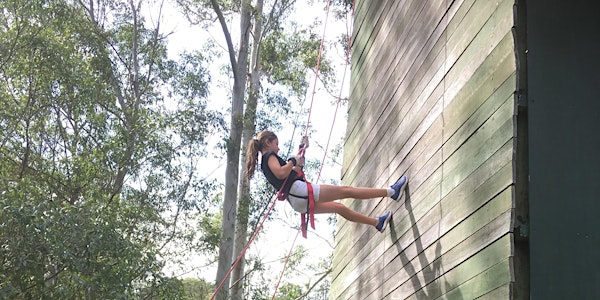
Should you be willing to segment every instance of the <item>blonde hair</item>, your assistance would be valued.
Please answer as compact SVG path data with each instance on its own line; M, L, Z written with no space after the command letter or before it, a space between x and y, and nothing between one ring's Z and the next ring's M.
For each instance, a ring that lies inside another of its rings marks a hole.
M256 167L258 163L258 153L263 151L263 148L266 142L271 142L277 138L274 132L263 130L258 134L257 138L253 138L249 143L247 148L246 159L245 177L249 180L252 178L256 170Z

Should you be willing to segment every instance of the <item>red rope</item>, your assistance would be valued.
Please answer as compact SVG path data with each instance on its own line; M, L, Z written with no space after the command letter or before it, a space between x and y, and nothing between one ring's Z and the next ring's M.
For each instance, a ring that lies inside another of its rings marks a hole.
M256 229L244 248L241 252L232 266L224 277L215 291L212 295L210 299L213 300L216 295L226 280L230 275L233 270L241 260L244 257L245 253L251 244L262 227L264 223L270 214L277 200L275 196L272 204L269 208L261 222L260 222L258 227Z

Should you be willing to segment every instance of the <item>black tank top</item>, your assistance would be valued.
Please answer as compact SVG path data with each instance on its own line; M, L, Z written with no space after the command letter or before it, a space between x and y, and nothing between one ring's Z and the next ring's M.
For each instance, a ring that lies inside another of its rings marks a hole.
M284 166L287 162L285 161L274 152L272 151L268 151L262 155L261 164L261 169L263 173L267 179L270 184L276 188L276 190L280 190L285 180L286 179L278 179L270 169L268 166L268 160L271 155L274 155L278 160L281 166Z

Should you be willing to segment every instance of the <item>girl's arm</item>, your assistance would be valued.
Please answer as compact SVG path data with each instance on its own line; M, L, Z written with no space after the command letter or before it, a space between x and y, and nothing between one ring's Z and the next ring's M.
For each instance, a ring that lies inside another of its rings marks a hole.
M278 179L285 179L290 173L293 170L300 171L299 167L293 165L292 161L288 161L285 165L281 166L279 163L278 159L273 155L271 155L268 160L268 166L269 168Z

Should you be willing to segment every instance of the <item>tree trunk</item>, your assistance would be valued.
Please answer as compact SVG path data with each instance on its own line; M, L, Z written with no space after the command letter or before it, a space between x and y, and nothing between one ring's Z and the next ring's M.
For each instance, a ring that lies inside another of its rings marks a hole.
M257 0L255 8L255 12L254 29L252 47L252 57L250 63L250 87L248 93L248 101L244 115L244 129L242 133L242 152L240 158L241 170L246 162L246 149L248 144L253 137L256 130L256 108L258 104L258 98L260 94L260 45L262 38L262 22L263 0ZM244 249L248 240L248 220L250 213L250 185L243 172L239 176L238 186L240 195L238 202L238 212L235 232L234 249L233 253L239 255ZM245 264L244 258L239 263L231 275L231 282L233 283L231 289L231 299L243 299L244 285L243 277Z
M262 38L262 22L263 0L257 0L254 13L255 19L253 37L253 44L250 68L250 84L247 105L245 110L242 137L242 150L239 163L244 166L246 158L246 149L249 142L253 137L255 132L256 114L258 100L260 92L260 46ZM250 201L250 194L249 183L242 171L239 177L239 181L240 193L238 203L238 213L235 231L234 250L234 256L237 257L243 250L247 242L247 231L249 215ZM231 279L232 283L231 292L231 299L243 299L243 293L244 287L242 278L244 273L244 258L233 271Z
M239 162L241 141L241 137L243 126L243 110L247 73L246 71L248 59L249 37L251 9L251 2L248 0L244 0L242 4L240 22L240 39L237 62L233 59L231 59L233 73L234 73L234 83L232 93L231 127L230 136L227 142L227 156L226 173L222 217L222 230L219 248L219 260L216 281L217 286L223 281L223 285L216 296L216 299L228 299L230 279L224 279L232 264L234 235L237 204L237 186L239 171ZM226 28L225 22L221 15L219 18L228 42L230 57L234 57L232 51L235 51L231 45L231 38ZM213 0L213 8L219 13L218 4Z

